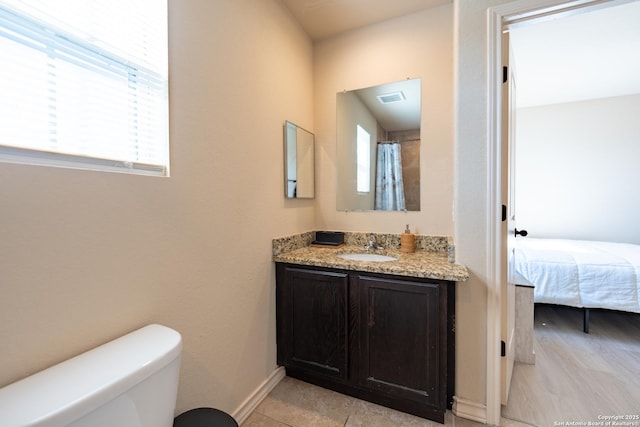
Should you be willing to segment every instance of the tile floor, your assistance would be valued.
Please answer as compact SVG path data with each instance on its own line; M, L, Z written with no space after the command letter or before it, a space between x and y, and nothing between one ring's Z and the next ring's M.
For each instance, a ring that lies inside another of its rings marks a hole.
M554 426L557 420L596 420L596 414L622 413L637 414L640 395L637 380L640 368L640 315L618 312L592 311L591 334L582 333L581 310L568 307L537 305L535 316L535 339L536 365L517 364L514 370L508 407L503 407L501 427ZM442 427L442 425L286 377L273 390L242 425L242 427L356 427L416 426L425 427ZM478 427L482 424L454 416L451 412L446 412L445 427ZM514 420L527 420L523 424Z
M441 427L444 425L397 411L322 388L289 377L285 377L256 409L242 425L242 427ZM457 417L448 411L445 416L445 427L479 427L483 424ZM527 425L504 420L503 426L518 427Z

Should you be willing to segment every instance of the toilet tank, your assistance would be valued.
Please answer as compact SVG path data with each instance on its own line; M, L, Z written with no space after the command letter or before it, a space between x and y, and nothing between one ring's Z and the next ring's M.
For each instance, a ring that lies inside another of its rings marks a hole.
M176 401L182 343L180 334L174 330L160 325L149 325L0 389L0 426L6 427L172 427Z

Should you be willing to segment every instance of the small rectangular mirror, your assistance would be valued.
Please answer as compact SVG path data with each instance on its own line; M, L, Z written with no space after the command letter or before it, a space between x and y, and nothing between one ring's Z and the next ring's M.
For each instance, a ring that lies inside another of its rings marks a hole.
M292 122L286 121L284 126L285 182L285 196L288 198L314 198L315 185L314 180L314 134L304 129L299 127Z

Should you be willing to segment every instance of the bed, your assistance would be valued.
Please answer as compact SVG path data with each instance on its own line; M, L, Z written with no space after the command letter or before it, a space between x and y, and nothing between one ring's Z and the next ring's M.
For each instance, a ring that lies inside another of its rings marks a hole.
M514 250L515 284L534 285L534 302L562 305L583 308L584 316L583 331L589 333L589 308L597 308L640 313L640 293L638 286L640 271L640 245L621 243L558 239L543 239L526 237L516 239Z

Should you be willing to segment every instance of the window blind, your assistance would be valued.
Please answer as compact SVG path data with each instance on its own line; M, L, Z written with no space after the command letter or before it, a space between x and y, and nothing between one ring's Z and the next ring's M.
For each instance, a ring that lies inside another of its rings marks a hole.
M167 0L0 0L0 155L3 160L86 168L108 169L164 175L168 174L168 153Z

